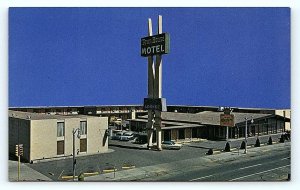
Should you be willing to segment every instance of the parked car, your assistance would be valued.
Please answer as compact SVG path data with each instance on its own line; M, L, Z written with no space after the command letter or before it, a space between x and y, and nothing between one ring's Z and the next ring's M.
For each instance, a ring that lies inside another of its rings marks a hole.
M122 134L124 135L121 135L119 140L122 141L128 141L133 139L134 137L134 133L132 132L126 132L124 133Z
M133 142L133 143L138 144L143 144L147 143L147 135L143 135L137 134L134 141Z
M166 141L162 142L162 148L165 149L174 149L178 150L182 148L182 144L178 144L172 141Z
M111 137L112 140L120 140L121 137L123 133L121 132L117 132L119 133L116 133L113 135Z

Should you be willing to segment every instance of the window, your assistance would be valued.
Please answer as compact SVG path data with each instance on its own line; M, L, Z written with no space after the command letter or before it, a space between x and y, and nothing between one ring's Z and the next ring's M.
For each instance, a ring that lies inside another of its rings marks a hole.
M87 152L87 139L86 138L84 139L80 139L80 152Z
M87 133L87 122L85 121L81 121L80 124L80 134L82 135L86 135Z
M64 136L64 122L58 122L57 125L57 137L61 137Z
M57 141L57 155L63 155L64 153L64 141Z

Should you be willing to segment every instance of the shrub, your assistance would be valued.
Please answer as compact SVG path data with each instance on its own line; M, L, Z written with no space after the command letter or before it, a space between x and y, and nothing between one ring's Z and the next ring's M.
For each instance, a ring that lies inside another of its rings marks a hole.
M285 140L283 135L281 135L279 142L282 143L284 143L284 139Z
M225 149L223 149L227 152L230 152L230 145L228 141L225 146Z
M272 137L270 136L268 141L268 145L272 145L273 143Z
M256 140L255 147L260 147L260 141L258 137Z
M212 155L213 153L213 149L209 149L207 153L207 155Z
M241 149L245 149L246 144L245 141L242 141L240 148Z
M84 177L85 177L83 173L79 173L81 174L78 176L78 181L84 181Z

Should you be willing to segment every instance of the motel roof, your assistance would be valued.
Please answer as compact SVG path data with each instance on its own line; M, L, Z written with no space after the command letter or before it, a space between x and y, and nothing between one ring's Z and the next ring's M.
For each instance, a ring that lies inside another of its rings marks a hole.
M182 124L183 123L190 124L197 124L198 126L205 125L220 125L220 115L224 113L223 112L219 112L203 111L205 112L195 113L188 113L168 112L162 112L162 115L161 115L163 122L169 121L177 122ZM275 115L273 114L269 114L249 113L232 113L234 116L235 124L237 124L245 122L245 117L249 118L249 119L253 118L253 120L267 118ZM148 115L144 116L139 117L147 120Z
M9 117L21 119L28 120L38 120L55 119L59 119L76 118L89 118L94 117L96 116L82 115L73 114L71 115L59 115L45 114L37 113L27 112L15 111L9 110L8 114L9 116Z

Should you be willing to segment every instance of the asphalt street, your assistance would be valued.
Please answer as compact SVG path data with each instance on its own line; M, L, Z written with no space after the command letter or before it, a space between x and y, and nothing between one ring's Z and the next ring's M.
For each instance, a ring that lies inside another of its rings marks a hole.
M290 173L290 150L286 150L269 152L265 155L256 157L246 157L239 160L234 160L225 162L221 162L216 166L210 167L203 169L195 170L169 176L162 177L159 179L153 179L160 181L191 181L195 182L200 181L270 181L287 180L287 174Z

